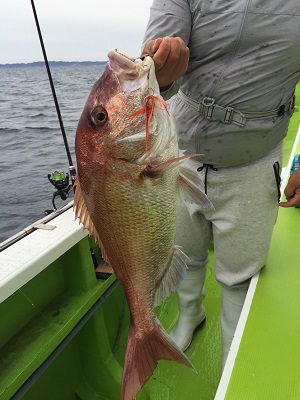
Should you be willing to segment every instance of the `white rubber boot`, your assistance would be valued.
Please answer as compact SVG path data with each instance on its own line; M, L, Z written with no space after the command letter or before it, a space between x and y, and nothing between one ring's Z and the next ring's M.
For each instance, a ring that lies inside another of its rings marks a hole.
M233 289L222 286L222 300L220 318L221 322L222 338L222 358L223 368L224 368L228 355L235 332L247 293L248 287L244 288L239 288Z
M177 323L170 333L171 337L181 350L184 351L188 348L191 343L195 329L204 322L206 317L204 308L202 302L205 296L204 284L206 273L205 262L202 267L189 266L187 273L184 279L181 283L177 291L179 312L179 317Z

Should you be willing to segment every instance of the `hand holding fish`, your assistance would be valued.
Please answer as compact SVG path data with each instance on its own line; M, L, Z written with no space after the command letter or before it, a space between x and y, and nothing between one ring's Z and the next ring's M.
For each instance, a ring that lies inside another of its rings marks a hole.
M284 207L293 207L299 205L300 205L300 169L297 169L291 176L286 187L284 192L287 200L286 202L281 202L280 201L279 206Z
M181 77L185 72L187 68L189 59L189 49L180 37L166 37L162 38L158 38L147 42L143 50L142 55L147 55L145 54L153 55L153 59L155 66L157 80L161 90L166 90L173 82Z

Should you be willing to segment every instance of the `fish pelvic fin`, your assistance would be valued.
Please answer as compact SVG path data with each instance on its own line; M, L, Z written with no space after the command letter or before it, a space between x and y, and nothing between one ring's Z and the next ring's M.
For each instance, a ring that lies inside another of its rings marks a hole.
M196 372L196 371L191 363L184 353L175 344L157 319L155 321L154 328L148 333L139 334L139 333L135 327L131 325L129 332L126 354L125 359L122 383L121 400L133 400L137 394L153 373L160 359L175 361L191 368Z
M202 181L197 171L198 164L193 161L193 160L189 159L180 165L179 181L180 179L179 191L179 195L182 200L201 205L204 208L214 208L213 205L202 189L204 186Z
M187 262L190 260L187 255L183 252L179 246L174 246L174 250L172 258L168 268L167 269L164 276L159 285L155 295L155 306L160 304L174 291L178 288L186 273L187 269Z
M78 179L78 175L75 180L74 187L75 192L74 199L73 207L75 214L75 220L78 219L83 226L83 229L87 229L89 231L89 235L93 236L98 243L101 250L102 257L106 263L110 264L103 246L98 233L93 222L83 197L79 177Z

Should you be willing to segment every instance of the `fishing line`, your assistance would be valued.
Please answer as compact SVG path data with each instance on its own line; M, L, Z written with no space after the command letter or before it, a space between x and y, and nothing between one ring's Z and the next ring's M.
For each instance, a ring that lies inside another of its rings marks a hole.
M62 119L58 102L54 85L51 73L47 56L44 44L40 27L35 7L34 0L30 0L31 2L33 12L36 25L41 46L43 54L45 64L47 71L49 81L54 101L59 122L61 130L66 151L69 163L69 169L71 177L72 183L74 183L76 175L76 170L74 165L72 159L67 139Z

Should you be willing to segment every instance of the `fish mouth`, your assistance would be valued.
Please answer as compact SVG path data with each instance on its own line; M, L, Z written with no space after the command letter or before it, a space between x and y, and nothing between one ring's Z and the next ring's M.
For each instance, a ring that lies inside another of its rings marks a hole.
M152 56L147 56L142 59L140 58L132 58L125 54L120 52L114 49L109 51L108 55L109 61L109 65L116 75L125 77L131 80L137 79L141 74L141 69L145 72L150 69L150 65L145 61Z
M146 90L149 86L149 79L147 80L149 73L152 77L151 82L155 76L155 72L154 63L151 56L146 56L143 60L139 58L134 59L116 50L111 50L108 54L109 61L108 65L111 71L114 73L118 80L121 88L125 95L127 96L133 91L143 87L143 90L147 91Z
M110 51L109 50L108 57L109 59L117 63L120 67L126 68L131 68L135 63L134 64L135 59L128 56L123 53L120 52L115 49L114 49Z
M139 75L138 66L134 59L116 50L112 50L108 53L109 63L109 64L111 68L114 72L116 74L119 76L127 77L127 79L137 79L138 75Z

